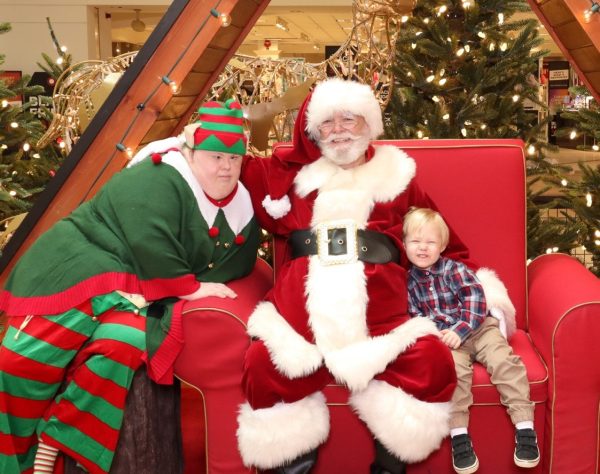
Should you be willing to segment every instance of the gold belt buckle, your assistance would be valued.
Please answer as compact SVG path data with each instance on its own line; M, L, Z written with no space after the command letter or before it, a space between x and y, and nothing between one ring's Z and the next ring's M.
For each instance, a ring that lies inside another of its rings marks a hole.
M357 224L352 220L336 220L318 224L315 228L317 236L317 251L320 261L323 265L330 265L352 263L358 261ZM346 233L346 253L338 255L329 255L329 230L333 229L345 229Z

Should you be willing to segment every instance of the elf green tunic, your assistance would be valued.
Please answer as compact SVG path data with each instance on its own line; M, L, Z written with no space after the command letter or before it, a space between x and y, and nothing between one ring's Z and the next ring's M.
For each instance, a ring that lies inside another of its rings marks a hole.
M222 207L215 205L202 191L181 154L171 150L156 164L148 159L115 175L92 200L85 203L42 235L20 260L11 274L0 297L0 309L9 314L9 330L0 352L0 472L21 472L29 469L38 435L48 443L72 455L91 472L107 472L110 465L120 426L125 397L134 371L149 352L149 374L156 380L167 383L172 377L171 366L181 344L180 302L161 304L196 291L202 281L225 282L248 274L254 266L259 237L247 190L240 183L232 199ZM53 400L69 362L69 385L61 397ZM164 301L147 307L146 302Z

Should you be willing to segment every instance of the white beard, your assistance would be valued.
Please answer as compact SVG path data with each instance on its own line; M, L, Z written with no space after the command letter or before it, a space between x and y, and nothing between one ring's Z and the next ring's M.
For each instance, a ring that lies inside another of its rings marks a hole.
M318 141L323 156L331 162L339 166L348 165L356 161L362 157L367 150L370 140L369 135L354 135L348 132L336 134L332 134L327 139ZM334 147L329 144L336 139L343 139L348 138L353 140L346 145Z

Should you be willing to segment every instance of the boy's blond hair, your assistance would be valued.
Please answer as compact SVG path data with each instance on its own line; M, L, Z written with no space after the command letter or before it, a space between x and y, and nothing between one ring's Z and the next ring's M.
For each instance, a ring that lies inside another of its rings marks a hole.
M406 238L407 235L411 233L417 233L425 224L432 223L436 225L440 231L442 247L446 247L449 240L449 228L440 214L440 213L432 209L424 208L411 207L404 217L403 230L403 238Z

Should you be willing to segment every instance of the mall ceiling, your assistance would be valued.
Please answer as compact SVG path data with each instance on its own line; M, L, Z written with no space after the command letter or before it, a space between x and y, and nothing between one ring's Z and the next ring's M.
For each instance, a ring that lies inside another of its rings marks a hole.
M264 49L265 39L271 42L270 50L279 50L281 56L310 56L316 54L320 55L318 61L323 60L324 45L341 45L346 39L353 25L352 6L269 6L253 27L239 50L242 54L251 54ZM139 19L146 25L143 32L134 31L132 24L138 14L132 7L114 7L107 9L111 15L113 42L133 43L139 45L143 44L166 10L164 6L143 7L140 6ZM561 52L542 25L539 32L545 41L544 48L550 50L552 56L561 56ZM412 0L398 0L400 12L403 7L410 13ZM525 16L535 17L533 12Z

